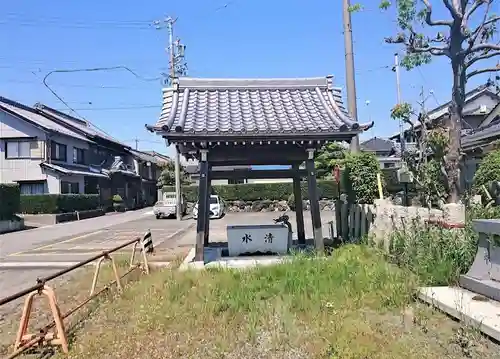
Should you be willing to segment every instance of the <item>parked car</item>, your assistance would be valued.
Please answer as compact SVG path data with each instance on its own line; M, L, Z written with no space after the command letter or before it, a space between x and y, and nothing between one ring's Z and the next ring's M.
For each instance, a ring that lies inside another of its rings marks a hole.
M167 218L172 216L175 217L176 215L176 196L175 192L168 192L163 194L163 199L155 204L153 208L153 212L157 219L163 218ZM182 210L181 211L183 216L186 215L187 209L187 203L184 195L181 195L181 206Z
M225 214L226 210L226 206L224 201L217 195L211 195L209 201L210 206L209 208L210 214L210 218L213 219L215 218L218 219L222 218ZM198 214L198 203L196 203L193 209L193 218L197 220Z

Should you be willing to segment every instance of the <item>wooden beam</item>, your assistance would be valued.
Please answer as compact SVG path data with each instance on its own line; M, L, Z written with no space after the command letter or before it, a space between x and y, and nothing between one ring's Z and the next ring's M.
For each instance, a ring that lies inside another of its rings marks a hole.
M324 242L323 238L321 221L319 204L319 200L317 190L316 172L313 158L314 152L313 150L308 150L308 158L306 161L306 166L308 182L308 188L309 198L311 210L311 214L313 227L313 233L315 246L317 251L324 251Z
M199 196L198 201L198 208L197 229L196 238L195 257L195 261L204 261L204 255L205 233L207 229L206 221L209 220L209 212L207 207L208 201L207 202L208 192L209 166L205 155L202 157L205 157L200 163Z
M295 170L291 169L277 170L245 170L241 169L243 170L215 171L211 172L211 179L265 179L274 178L278 179L300 177L306 177L307 173L305 170Z
M211 168L210 164L208 164L207 185L207 193L206 198L207 214L208 212L207 218L205 224L204 243L204 247L209 245L209 237L210 217L210 196L212 192L211 187Z
M303 206L301 186L299 172L300 172L298 164L293 166L293 172L296 174L293 178L293 189L295 204L296 221L297 229L298 245L305 245L305 229L303 211Z

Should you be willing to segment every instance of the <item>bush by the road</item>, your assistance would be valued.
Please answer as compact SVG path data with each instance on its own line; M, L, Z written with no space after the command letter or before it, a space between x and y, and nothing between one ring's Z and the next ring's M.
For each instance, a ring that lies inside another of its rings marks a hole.
M293 182L285 183L257 183L245 184L223 185L213 185L212 190L213 194L217 194L223 199L229 201L239 200L244 201L271 200L288 200L293 191ZM317 183L319 199L335 199L338 195L338 186L334 180L318 180ZM188 202L198 202L198 185L195 186L183 186L182 190ZM307 182L303 181L301 185L303 199L308 199ZM175 187L169 186L163 188L163 192L175 192Z
M38 195L22 195L21 198L20 212L27 214L49 214L64 213L78 211L93 210L99 208L99 195L91 194L42 194Z
M0 184L0 220L7 220L12 218L15 214L19 212L20 204L20 190L18 184Z

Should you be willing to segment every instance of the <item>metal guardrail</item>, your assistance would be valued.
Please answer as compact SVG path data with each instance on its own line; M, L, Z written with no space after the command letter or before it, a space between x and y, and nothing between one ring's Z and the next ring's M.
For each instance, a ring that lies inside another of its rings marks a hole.
M98 296L110 289L113 285L117 285L118 291L122 291L121 280L135 270L140 268L146 274L150 273L147 254L153 252L151 233L148 231L143 238L138 237L114 248L103 252L79 263L48 276L37 280L37 284L4 298L0 299L0 306L7 304L21 298L26 297L20 322L19 329L17 333L13 352L4 359L11 359L18 356L37 345L47 344L52 345L59 345L64 353L69 353L68 341L63 321ZM55 291L46 283L71 272L95 261L97 261L90 291L89 297L72 309L62 314L57 303ZM38 330L38 334L28 334L28 325L34 299L40 296L44 296L48 299L53 321ZM132 252L130 258L129 269L120 276L115 261L110 255L133 244ZM115 279L96 292L96 288L101 266L104 261L110 261ZM140 245L142 256L142 262L134 263L138 245Z

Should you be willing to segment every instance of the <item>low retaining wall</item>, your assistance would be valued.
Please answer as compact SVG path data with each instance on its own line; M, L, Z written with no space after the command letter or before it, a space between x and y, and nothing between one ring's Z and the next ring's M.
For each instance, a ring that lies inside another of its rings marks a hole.
M350 205L350 212L349 225L351 233L357 238L367 235L377 241L386 240L393 230L410 229L417 222L423 225L427 222L430 223L438 223L443 227L457 227L465 222L465 206L458 204L449 204L444 206L443 210L437 209L431 209L420 207L406 207L394 204L388 200L375 200L374 205L359 205L361 204Z
M74 221L96 217L104 215L105 211L101 209L94 210L89 210L85 211L64 213L54 214L26 214L22 215L22 216L26 222L31 223L35 225L50 225L67 222Z
M288 202L284 200L280 201L276 200L240 201L226 201L227 205L227 212L282 212L295 210L288 206ZM325 211L334 211L335 207L335 201L333 200L322 199L319 201L320 205L320 210ZM304 210L310 210L310 200L303 200L303 206ZM188 213L190 213L195 204L190 202L188 204Z
M80 220L97 217L105 215L105 211L101 209L97 209L95 210L79 211L67 213L57 214L55 218L56 222L57 223L61 223Z
M22 218L16 218L18 219L10 220L1 220L0 223L0 234L2 233L6 233L20 230L24 229L24 219Z

